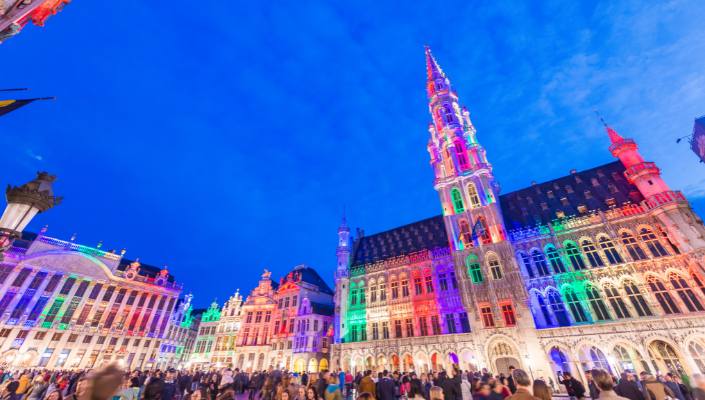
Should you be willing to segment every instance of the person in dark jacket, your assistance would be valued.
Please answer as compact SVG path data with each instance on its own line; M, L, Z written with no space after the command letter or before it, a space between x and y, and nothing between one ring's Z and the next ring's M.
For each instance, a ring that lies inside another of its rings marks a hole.
M588 387L590 394L591 399L594 400L598 399L600 392L600 391L592 377L592 371L586 371L585 374L586 378L588 382Z
M390 379L388 370L384 370L381 379L377 382L376 387L376 393L377 391L376 399L381 400L395 400L395 391L394 382Z
M577 380L568 372L563 372L563 383L565 386L569 396L576 399L580 400L584 399L585 395L585 388L583 384Z
M507 379L507 385L512 394L516 393L517 388L514 379L512 375L512 373L515 368L512 364L508 367L509 375Z
M677 382L675 382L673 374L669 372L665 376L665 384L673 393L678 400L686 400L685 396Z
M626 372L621 373L621 378L614 390L619 396L625 397L631 400L646 400L642 391L637 384L633 375Z
M164 381L161 400L173 400L177 392L177 388L175 380L176 371L173 369L169 369L166 374Z

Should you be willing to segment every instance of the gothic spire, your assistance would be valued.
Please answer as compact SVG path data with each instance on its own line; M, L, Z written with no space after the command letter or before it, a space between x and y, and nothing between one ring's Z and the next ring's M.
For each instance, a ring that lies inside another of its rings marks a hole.
M607 124L603 118L597 110L595 110L595 112L603 125L605 128L612 145L613 144L618 143L624 141L624 138L617 132L611 127Z
M425 46L425 54L427 74L427 93L429 98L436 94L436 92L450 87L450 83L445 74L433 56L433 55L429 46Z

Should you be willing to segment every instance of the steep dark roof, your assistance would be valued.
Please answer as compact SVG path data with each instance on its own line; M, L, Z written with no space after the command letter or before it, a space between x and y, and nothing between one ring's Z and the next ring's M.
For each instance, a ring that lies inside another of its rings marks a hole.
M333 292L327 284L321 277L316 270L308 266L304 265L300 265L293 268L292 272L296 271L301 273L301 281L309 283L318 286L321 292L329 294L333 294Z
M311 307L312 311L314 314L330 316L334 314L334 309L333 304L323 303L311 302Z
M535 225L539 223L545 224L557 218L561 212L566 216L582 214L578 207L583 205L587 211L600 210L607 210L613 205L620 206L625 203L638 203L644 199L636 187L628 182L623 174L625 169L619 160L587 170L573 173L569 175L512 192L500 196L500 202L506 227L508 230Z
M392 258L424 250L448 246L448 240L444 224L443 216L439 215L383 232L355 239L351 266L356 266Z

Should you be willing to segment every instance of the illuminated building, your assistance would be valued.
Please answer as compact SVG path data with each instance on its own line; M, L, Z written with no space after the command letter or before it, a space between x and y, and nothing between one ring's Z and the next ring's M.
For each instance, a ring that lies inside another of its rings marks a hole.
M431 116L428 150L443 214L367 237L360 230L353 242L345 220L338 230L336 285L336 340L331 365L349 370L380 369L428 371L458 363L462 369L488 368L505 374L510 365L524 368L534 376L554 376L559 370L581 375L586 368L603 367L617 373L627 369L692 373L705 372L705 229L681 192L670 190L654 163L643 160L634 141L605 126L611 154L620 160L502 195L485 150L479 142L468 111L461 104L449 81L427 48L427 91Z
M237 341L237 336L241 326L241 309L243 301L238 289L234 295L223 305L219 322L216 329L216 341L214 349L210 360L218 365L232 365L234 361L235 348Z
M328 366L329 349L332 340L333 302L333 292L313 268L301 265L296 267L277 283L271 280L271 273L265 270L258 285L250 294L241 307L241 326L238 334L233 357L235 367L249 371L262 370L271 367L284 368L298 372L305 370L312 372Z
M0 42L19 33L22 28L30 22L37 26L43 26L49 17L58 13L71 0L37 0L33 1L19 0L2 0L0 3Z
M126 259L120 254L49 237L44 228L38 235L25 233L4 254L4 260L0 265L0 362L4 367L89 368L116 361L130 368L150 368L156 365L160 347L164 339L173 309L181 291L180 287L166 270Z
M199 332L200 317L200 313L194 311L192 307L192 301L193 297L190 293L183 298L178 300L177 304L168 324L167 332L161 344L156 365L157 368L176 367L180 368L185 366L189 356L192 352L195 341Z
M213 301L208 309L204 310L197 310L200 315L200 322L198 326L198 332L192 352L189 357L189 366L200 367L208 367L212 361L212 357L216 340L216 332L221 316L221 312L217 302Z

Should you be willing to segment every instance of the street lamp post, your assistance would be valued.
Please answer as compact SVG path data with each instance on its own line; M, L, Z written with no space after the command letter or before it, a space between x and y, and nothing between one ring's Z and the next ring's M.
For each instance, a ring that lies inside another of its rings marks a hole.
M33 180L20 186L14 186L8 185L6 192L7 205L0 219L0 261L4 260L4 254L11 246L15 239L19 237L24 229L37 214L45 211L57 205L61 202L62 198L53 195L52 185L57 177L46 172L38 172L37 177Z

